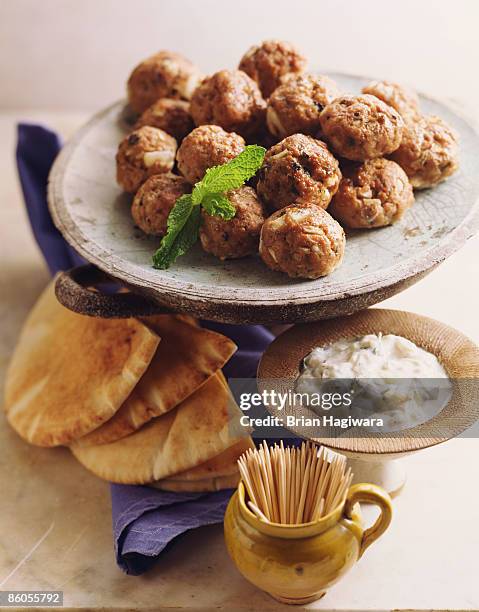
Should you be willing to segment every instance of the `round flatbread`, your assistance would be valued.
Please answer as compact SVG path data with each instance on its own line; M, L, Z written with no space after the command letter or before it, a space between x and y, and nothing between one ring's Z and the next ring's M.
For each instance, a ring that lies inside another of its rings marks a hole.
M134 432L154 417L167 413L188 397L222 367L235 351L237 347L230 339L216 332L200 328L192 317L181 315L161 315L142 319L162 340L154 357L146 372L126 401L110 420L83 438L78 444L89 446L114 442Z
M212 377L189 397L173 410L152 420L136 432L115 442L94 446L72 445L71 449L75 457L88 469L98 476L108 481L126 484L144 484L163 479L201 464L218 455L247 435L238 422L242 414L219 373Z
M74 440L90 432L112 417L132 391L153 358L160 339L156 333L136 319L105 319L83 316L66 309L57 301L54 291L55 279L42 294L26 320L7 372L5 387L5 409L9 423L28 442L41 446L68 445Z
M250 436L243 438L220 454L197 466L191 469L175 474L166 480L185 481L202 481L214 478L236 475L238 472L237 460L249 449L255 449L254 444Z
M254 444L250 436L243 438L220 454L203 463L193 468L156 482L150 483L152 487L167 491L178 492L204 492L217 491L229 488L236 488L240 478L237 461L241 455L249 449L254 449Z

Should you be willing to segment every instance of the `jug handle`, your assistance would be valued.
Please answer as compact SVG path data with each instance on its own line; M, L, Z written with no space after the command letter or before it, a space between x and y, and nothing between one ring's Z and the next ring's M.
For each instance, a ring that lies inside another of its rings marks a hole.
M372 484L361 483L352 486L349 490L345 503L344 512L347 518L352 519L353 509L354 505L359 502L365 502L377 505L381 511L380 515L372 526L364 531L362 536L358 558L361 558L365 550L377 539L381 536L388 527L392 518L392 502L388 493L381 488Z

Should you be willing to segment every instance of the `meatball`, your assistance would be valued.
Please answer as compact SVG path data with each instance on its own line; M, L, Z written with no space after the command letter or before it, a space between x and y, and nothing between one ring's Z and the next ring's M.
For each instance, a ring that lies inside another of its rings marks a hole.
M257 82L264 97L268 98L280 84L282 76L292 73L299 74L305 70L307 63L306 58L291 44L284 41L274 40L265 41L259 46L252 46L243 57L238 68L246 73Z
M190 111L196 125L213 124L219 125L227 131L237 133L249 140L254 139L264 125L266 104L255 81L244 72L239 70L233 71L223 70L207 78L196 88L191 100Z
M338 190L332 201L328 210L338 221L350 228L371 228L387 226L399 220L414 201L413 189L406 174L397 163L381 158L376 158L360 164L349 163L343 168L343 177Z
M222 260L227 259L239 258L257 253L261 228L266 219L263 206L252 187L244 186L227 193L227 197L237 210L235 216L230 220L225 220L217 217L211 216L202 209L202 222L199 234L201 243L205 251L214 255Z
M458 144L457 135L446 123L436 116L421 117L414 121L407 121L402 141L400 146L390 157L401 166L408 176L412 186L418 189L431 187L444 180L454 173L458 167Z
M157 174L168 172L173 168L177 146L175 139L164 131L153 127L145 126L132 132L123 139L119 146L116 157L117 171L117 181L124 190L131 193L135 192L148 177Z
M379 157L391 153L398 148L401 142L404 123L398 112L374 96L365 94L358 96L345 96L338 98L324 108L320 116L320 122L323 136L337 154L350 160L359 161Z
M362 89L362 93L373 95L395 109L403 118L407 118L411 116L415 116L419 114L419 100L417 95L413 90L389 81L372 81Z
M169 173L152 176L140 187L135 196L132 205L131 211L133 219L136 225L148 235L162 236L166 233L168 216L177 199L191 190L189 183L182 177L177 176Z
M146 125L158 128L163 130L175 138L176 140L181 141L187 134L193 130L194 124L189 111L189 105L186 101L167 98L161 98L141 114L134 128L138 128Z
M259 252L266 265L272 269L284 272L291 277L299 277L313 279L330 274L341 263L345 248L345 234L341 226L323 209L313 204L307 206L288 206L276 212L264 222L261 234Z
M266 120L268 128L272 134L281 138L297 133L316 135L320 129L319 116L324 107L340 95L339 88L333 80L326 76L317 76L308 74L291 77L283 84L278 87L271 96L268 101Z
M202 77L197 67L188 60L179 54L166 51L161 51L142 62L132 71L127 84L127 89L129 104L136 113L142 113L161 97L189 99Z
M280 209L288 205L294 204L301 205L301 201L313 202L317 205L326 208L337 190L341 179L339 164L323 142L302 134L296 134L286 138L268 150L258 176L257 191L262 200L272 209Z
M194 184L202 179L207 169L214 166L223 164L231 160L242 152L245 146L244 138L235 133L228 133L220 127L215 125L204 125L193 130L182 142L177 154L178 169L181 173L190 183Z

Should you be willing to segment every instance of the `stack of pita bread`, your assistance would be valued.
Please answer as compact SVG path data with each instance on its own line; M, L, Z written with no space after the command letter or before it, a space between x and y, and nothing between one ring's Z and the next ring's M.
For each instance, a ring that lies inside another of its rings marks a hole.
M233 398L221 369L236 350L235 344L225 336L200 327L193 318L183 315L165 315L136 319L102 319L83 316L69 311L56 300L53 282L43 293L26 321L9 367L6 380L5 409L8 421L18 434L32 444L48 447L67 445L82 465L98 476L112 482L128 484L147 484L170 491L212 491L236 486L239 480L237 458L253 445L251 438L240 424L241 412Z

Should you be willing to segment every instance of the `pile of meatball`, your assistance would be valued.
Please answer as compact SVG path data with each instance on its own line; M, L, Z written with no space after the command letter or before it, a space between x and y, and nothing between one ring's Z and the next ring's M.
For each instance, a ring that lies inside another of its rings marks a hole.
M204 250L222 260L246 257L258 253L269 268L296 277L314 279L331 273L343 260L346 239L343 227L372 229L387 226L399 220L414 201L413 189L430 188L448 177L458 168L458 149L456 133L438 117L421 114L416 94L397 84L386 81L370 82L359 95L345 94L331 78L306 72L307 62L303 55L289 43L273 40L251 48L242 58L237 70L222 70L205 78L193 63L175 53L162 51L139 64L130 75L127 88L129 105L136 116L135 128L121 141L116 158L118 184L134 196L131 211L135 224L148 235L164 236L170 211L178 197L189 192L209 168L232 160L250 143L262 144L268 149L259 173L249 184L226 194L237 210L234 218L226 221L203 212L199 239Z

